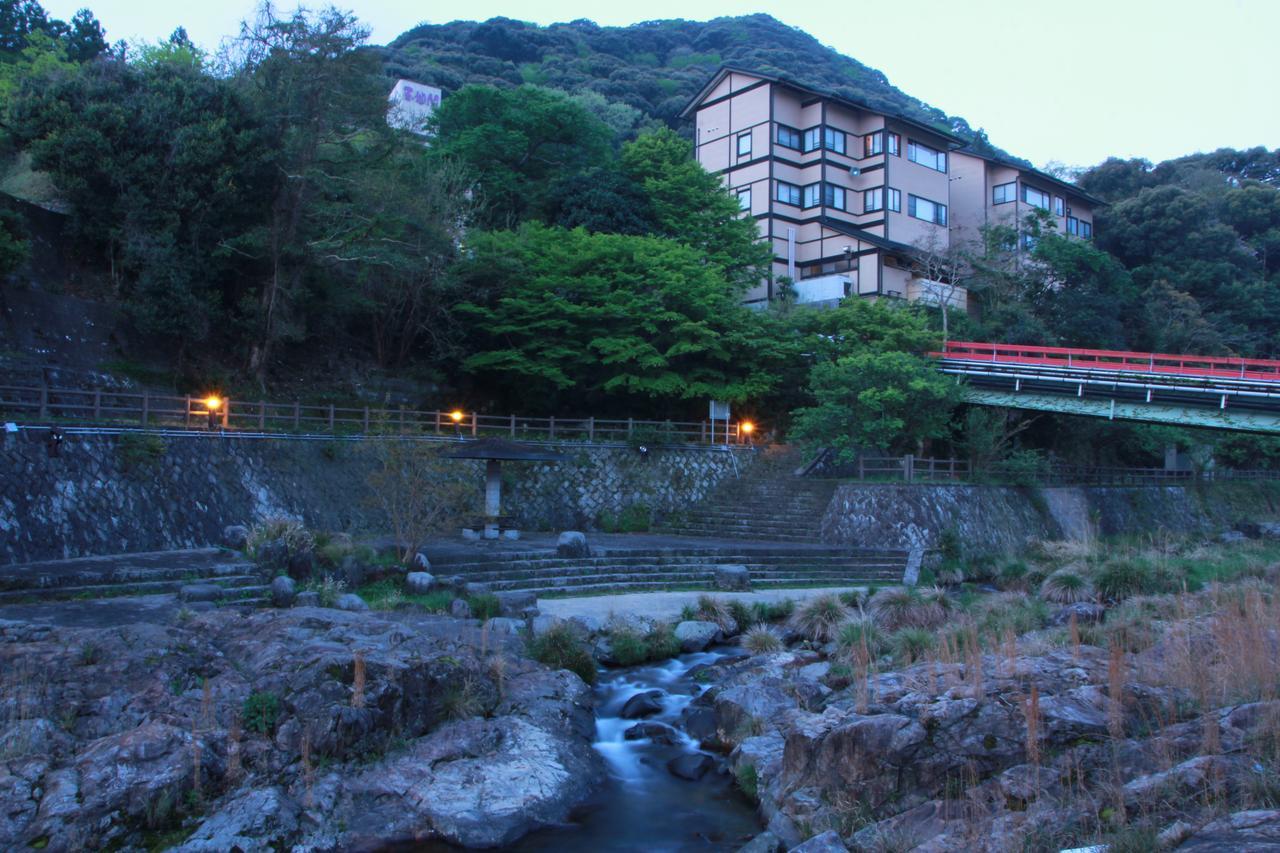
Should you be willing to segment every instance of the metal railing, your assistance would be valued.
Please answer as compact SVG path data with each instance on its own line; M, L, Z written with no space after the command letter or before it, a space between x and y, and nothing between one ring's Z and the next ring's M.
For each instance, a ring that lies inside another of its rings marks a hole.
M169 429L307 433L346 435L376 433L477 437L498 437L542 441L583 441L600 443L646 441L655 444L743 444L751 439L742 421L662 421L618 418L494 415L458 410L417 410L404 407L387 408L248 401L220 398L212 406L206 398L111 390L84 390L38 386L0 385L0 420L105 424Z
M948 341L942 351L929 354L939 359L1014 365L1039 365L1057 367L1185 376L1229 378L1274 381L1280 380L1280 360L1177 354L1119 351L978 342Z

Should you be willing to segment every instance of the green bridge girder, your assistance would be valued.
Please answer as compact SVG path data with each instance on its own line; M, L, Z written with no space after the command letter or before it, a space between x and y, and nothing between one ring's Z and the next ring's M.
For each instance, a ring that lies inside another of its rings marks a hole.
M1280 435L1280 414L1243 409L1199 407L1165 405L1135 401L984 388L966 384L962 386L964 400L972 404L1034 410L1104 418L1158 423L1186 427L1208 428Z

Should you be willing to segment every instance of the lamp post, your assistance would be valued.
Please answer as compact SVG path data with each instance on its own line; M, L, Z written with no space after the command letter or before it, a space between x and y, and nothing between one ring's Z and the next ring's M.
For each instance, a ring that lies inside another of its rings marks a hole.
M208 429L212 431L215 427L217 414L223 403L223 401L216 395L210 395L203 400L208 418Z
M755 424L751 421L741 421L739 429L741 439L750 444L752 436L755 430Z
M455 426L455 433L458 438L461 439L461 431L460 433L461 424L465 416L462 410L456 409L451 411L449 416Z

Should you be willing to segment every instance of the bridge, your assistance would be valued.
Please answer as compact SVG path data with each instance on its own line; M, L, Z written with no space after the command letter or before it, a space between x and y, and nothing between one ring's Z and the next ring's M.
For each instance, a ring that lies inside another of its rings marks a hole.
M952 341L932 354L941 372L964 379L964 400L976 404L1196 427L1280 434L1280 360L1251 359Z

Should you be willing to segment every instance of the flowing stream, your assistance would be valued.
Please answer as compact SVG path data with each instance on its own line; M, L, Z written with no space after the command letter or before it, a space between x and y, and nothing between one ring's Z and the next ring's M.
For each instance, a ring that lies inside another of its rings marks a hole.
M540 831L524 838L510 849L518 851L706 851L737 850L761 829L755 810L738 789L718 758L715 767L697 782L678 778L667 769L667 762L683 754L700 752L699 744L678 727L682 710L705 688L691 677L690 669L726 656L726 651L710 651L685 655L656 664L625 669L603 670L596 689L596 748L605 760L610 775L593 806L572 826ZM652 690L663 690L662 711L641 720L622 719L618 714L632 696ZM626 740L625 731L641 722L666 724L672 728L667 737Z

